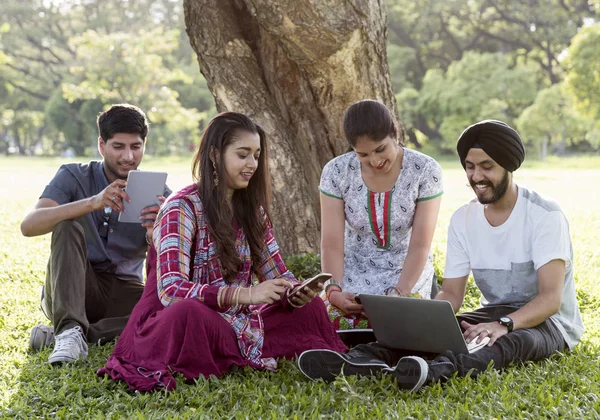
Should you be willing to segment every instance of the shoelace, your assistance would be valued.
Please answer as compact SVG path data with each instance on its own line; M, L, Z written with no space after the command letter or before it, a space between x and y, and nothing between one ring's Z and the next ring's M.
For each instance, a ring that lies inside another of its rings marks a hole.
M70 348L74 346L77 346L81 348L81 339L82 337L80 331L74 328L65 331L57 336L55 336L55 351L62 351Z

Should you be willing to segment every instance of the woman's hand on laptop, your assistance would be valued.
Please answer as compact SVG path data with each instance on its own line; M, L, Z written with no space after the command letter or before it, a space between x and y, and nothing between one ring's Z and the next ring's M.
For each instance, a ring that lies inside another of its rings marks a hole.
M464 329L463 336L468 344L473 340L477 339L477 343L481 342L484 338L489 337L488 346L492 346L496 340L507 333L508 331L506 327L497 322L493 322L476 324L471 324L465 321L461 321L461 327Z
M330 294L329 299L330 303L341 310L347 314L351 315L355 315L363 313L363 305L356 303L355 298L355 294L350 292L335 291Z

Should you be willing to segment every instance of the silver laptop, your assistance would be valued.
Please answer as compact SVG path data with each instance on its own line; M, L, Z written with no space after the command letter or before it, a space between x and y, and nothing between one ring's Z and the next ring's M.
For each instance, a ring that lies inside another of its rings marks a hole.
M360 294L359 297L372 327L375 336L378 342L390 348L414 351L419 351L439 354L447 350L457 353L473 353L486 345L490 338L484 338L480 344L475 340L468 344L465 341L451 305L448 301L419 299L402 297Z

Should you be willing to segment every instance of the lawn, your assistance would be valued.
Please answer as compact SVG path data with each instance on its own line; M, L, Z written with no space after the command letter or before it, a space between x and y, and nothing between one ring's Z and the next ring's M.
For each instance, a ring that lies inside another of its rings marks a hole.
M53 369L47 362L50 349L37 353L28 353L27 346L30 330L35 324L47 322L39 309L39 291L44 279L50 237L23 238L18 226L62 161L58 159L0 157L0 173L4 181L0 186L0 289L0 418L218 418L466 418L600 418L600 291L598 287L600 271L600 169L600 157L573 158L528 164L515 173L516 182L555 198L569 218L575 253L575 267L578 295L587 331L581 344L570 354L558 355L542 363L517 366L504 372L489 371L476 379L456 378L443 385L431 386L416 394L401 393L389 377L378 379L341 377L331 384L307 381L292 362L283 362L278 373L255 372L247 369L220 379L201 379L191 386L179 379L175 392L139 393L129 391L126 386L95 375L110 353L114 345L91 346L88 360ZM445 192L433 247L438 269L443 266L448 221L453 211L472 196L462 169L456 161L443 161ZM147 159L144 168L168 170L170 187L179 188L190 182L190 159Z

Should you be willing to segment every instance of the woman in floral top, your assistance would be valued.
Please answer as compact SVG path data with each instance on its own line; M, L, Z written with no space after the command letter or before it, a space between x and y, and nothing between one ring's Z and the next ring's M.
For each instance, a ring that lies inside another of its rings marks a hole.
M416 151L403 147L403 131L384 104L372 100L365 100L352 105L346 112L344 118L344 132L353 151L337 157L327 163L323 170L320 184L322 224L321 240L322 270L331 273L338 282L327 286L326 296L330 315L337 329L367 327L362 306L354 300L356 294L391 294L429 298L436 289L430 248L437 220L443 190L441 168L434 159Z
M105 367L98 372L127 382L130 388L138 390L171 389L175 387L173 372L181 373L188 380L213 375L220 377L233 367L249 366L259 369L276 370L276 358L291 358L308 349L325 348L343 352L347 349L337 336L321 299L314 299L315 293L308 289L291 298L288 293L300 284L286 268L273 234L267 211L269 183L265 135L263 130L246 116L236 113L224 113L215 117L205 130L199 150L193 162L194 175L198 182L172 194L162 207L155 223L154 242L148 257L148 278L144 294L134 310L126 327Z

